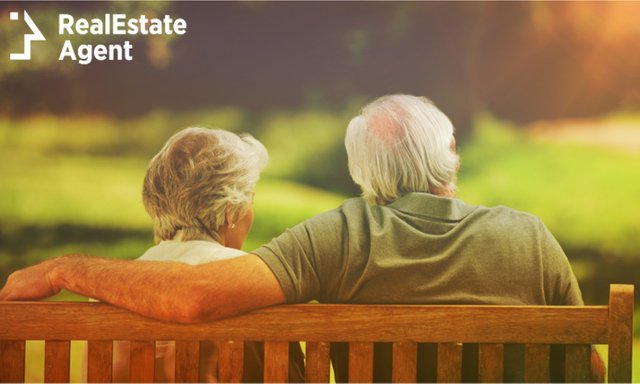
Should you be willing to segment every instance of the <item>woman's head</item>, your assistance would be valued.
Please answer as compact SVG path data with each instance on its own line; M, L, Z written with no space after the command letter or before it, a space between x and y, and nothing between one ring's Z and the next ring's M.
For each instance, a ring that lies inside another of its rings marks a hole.
M226 245L240 247L251 225L253 190L268 160L266 149L262 144L249 135L239 136L233 133L218 129L188 128L173 135L150 163L143 183L143 203L153 222L156 241L173 239L179 234L181 240L194 240L212 237L219 241L227 238Z
M345 140L348 157L350 174L355 182L361 187L364 197L371 203L386 204L410 192L425 192L445 196L454 196L456 189L456 177L459 166L459 159L455 151L454 129L449 119L426 98L407 95L388 95L375 100L364 108L361 114L352 119L348 127Z

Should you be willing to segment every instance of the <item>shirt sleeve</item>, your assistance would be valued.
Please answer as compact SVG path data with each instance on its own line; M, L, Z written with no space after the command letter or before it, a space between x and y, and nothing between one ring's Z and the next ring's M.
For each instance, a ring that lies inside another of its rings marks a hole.
M323 275L323 271L330 270L327 266L333 264L335 259L341 257L344 224L342 212L337 209L319 215L305 221L286 231L266 244L251 252L261 258L269 267L275 275L284 292L286 303L293 303L306 302L320 297L326 280Z
M539 223L542 237L541 242L541 248L543 259L545 262L544 269L545 281L545 293L547 297L548 304L555 305L573 305L580 306L584 305L582 295L579 286L568 259L558 242L544 224L540 221Z

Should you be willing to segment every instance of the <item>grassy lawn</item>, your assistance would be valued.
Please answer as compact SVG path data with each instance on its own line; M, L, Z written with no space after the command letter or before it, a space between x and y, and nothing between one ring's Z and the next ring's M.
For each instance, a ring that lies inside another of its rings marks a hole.
M539 141L507 124L489 119L481 119L473 139L462 147L462 165L459 185L460 197L471 202L487 205L505 205L535 214L541 218L565 248L587 249L616 258L639 259L637 234L640 229L640 199L640 151L634 153L590 145Z

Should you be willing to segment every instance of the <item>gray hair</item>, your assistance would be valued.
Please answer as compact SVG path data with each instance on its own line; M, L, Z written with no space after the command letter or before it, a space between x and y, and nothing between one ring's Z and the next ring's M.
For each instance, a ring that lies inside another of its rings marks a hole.
M182 130L171 137L160 151L150 162L143 184L143 201L145 208L152 219L156 241L173 239L177 233L181 233L181 240L203 239L209 236L219 241L218 231L225 222L226 210L234 218L240 218L250 206L253 196L253 190L268 160L267 151L261 143L249 135L240 136L223 130L191 127Z
M364 107L361 114L353 118L348 126L345 140L350 174L356 184L360 186L364 198L371 203L386 204L410 192L427 192L439 195L454 195L456 191L456 179L459 166L459 158L454 149L455 143L453 136L454 128L449 119L428 98L397 94L380 97Z

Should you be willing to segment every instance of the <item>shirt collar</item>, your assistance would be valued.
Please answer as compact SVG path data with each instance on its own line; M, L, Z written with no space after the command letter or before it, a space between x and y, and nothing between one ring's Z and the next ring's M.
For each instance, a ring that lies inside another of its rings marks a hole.
M182 229L178 229L180 230L177 230L174 236L171 240L171 241L182 242L187 240L184 240L184 232ZM207 235L203 234L201 234L198 238L194 239L190 239L193 240L211 242L220 245L218 241Z
M429 193L411 192L397 199L387 206L408 214L425 216L442 220L459 221L474 211L477 207L468 205L459 199L437 196Z

